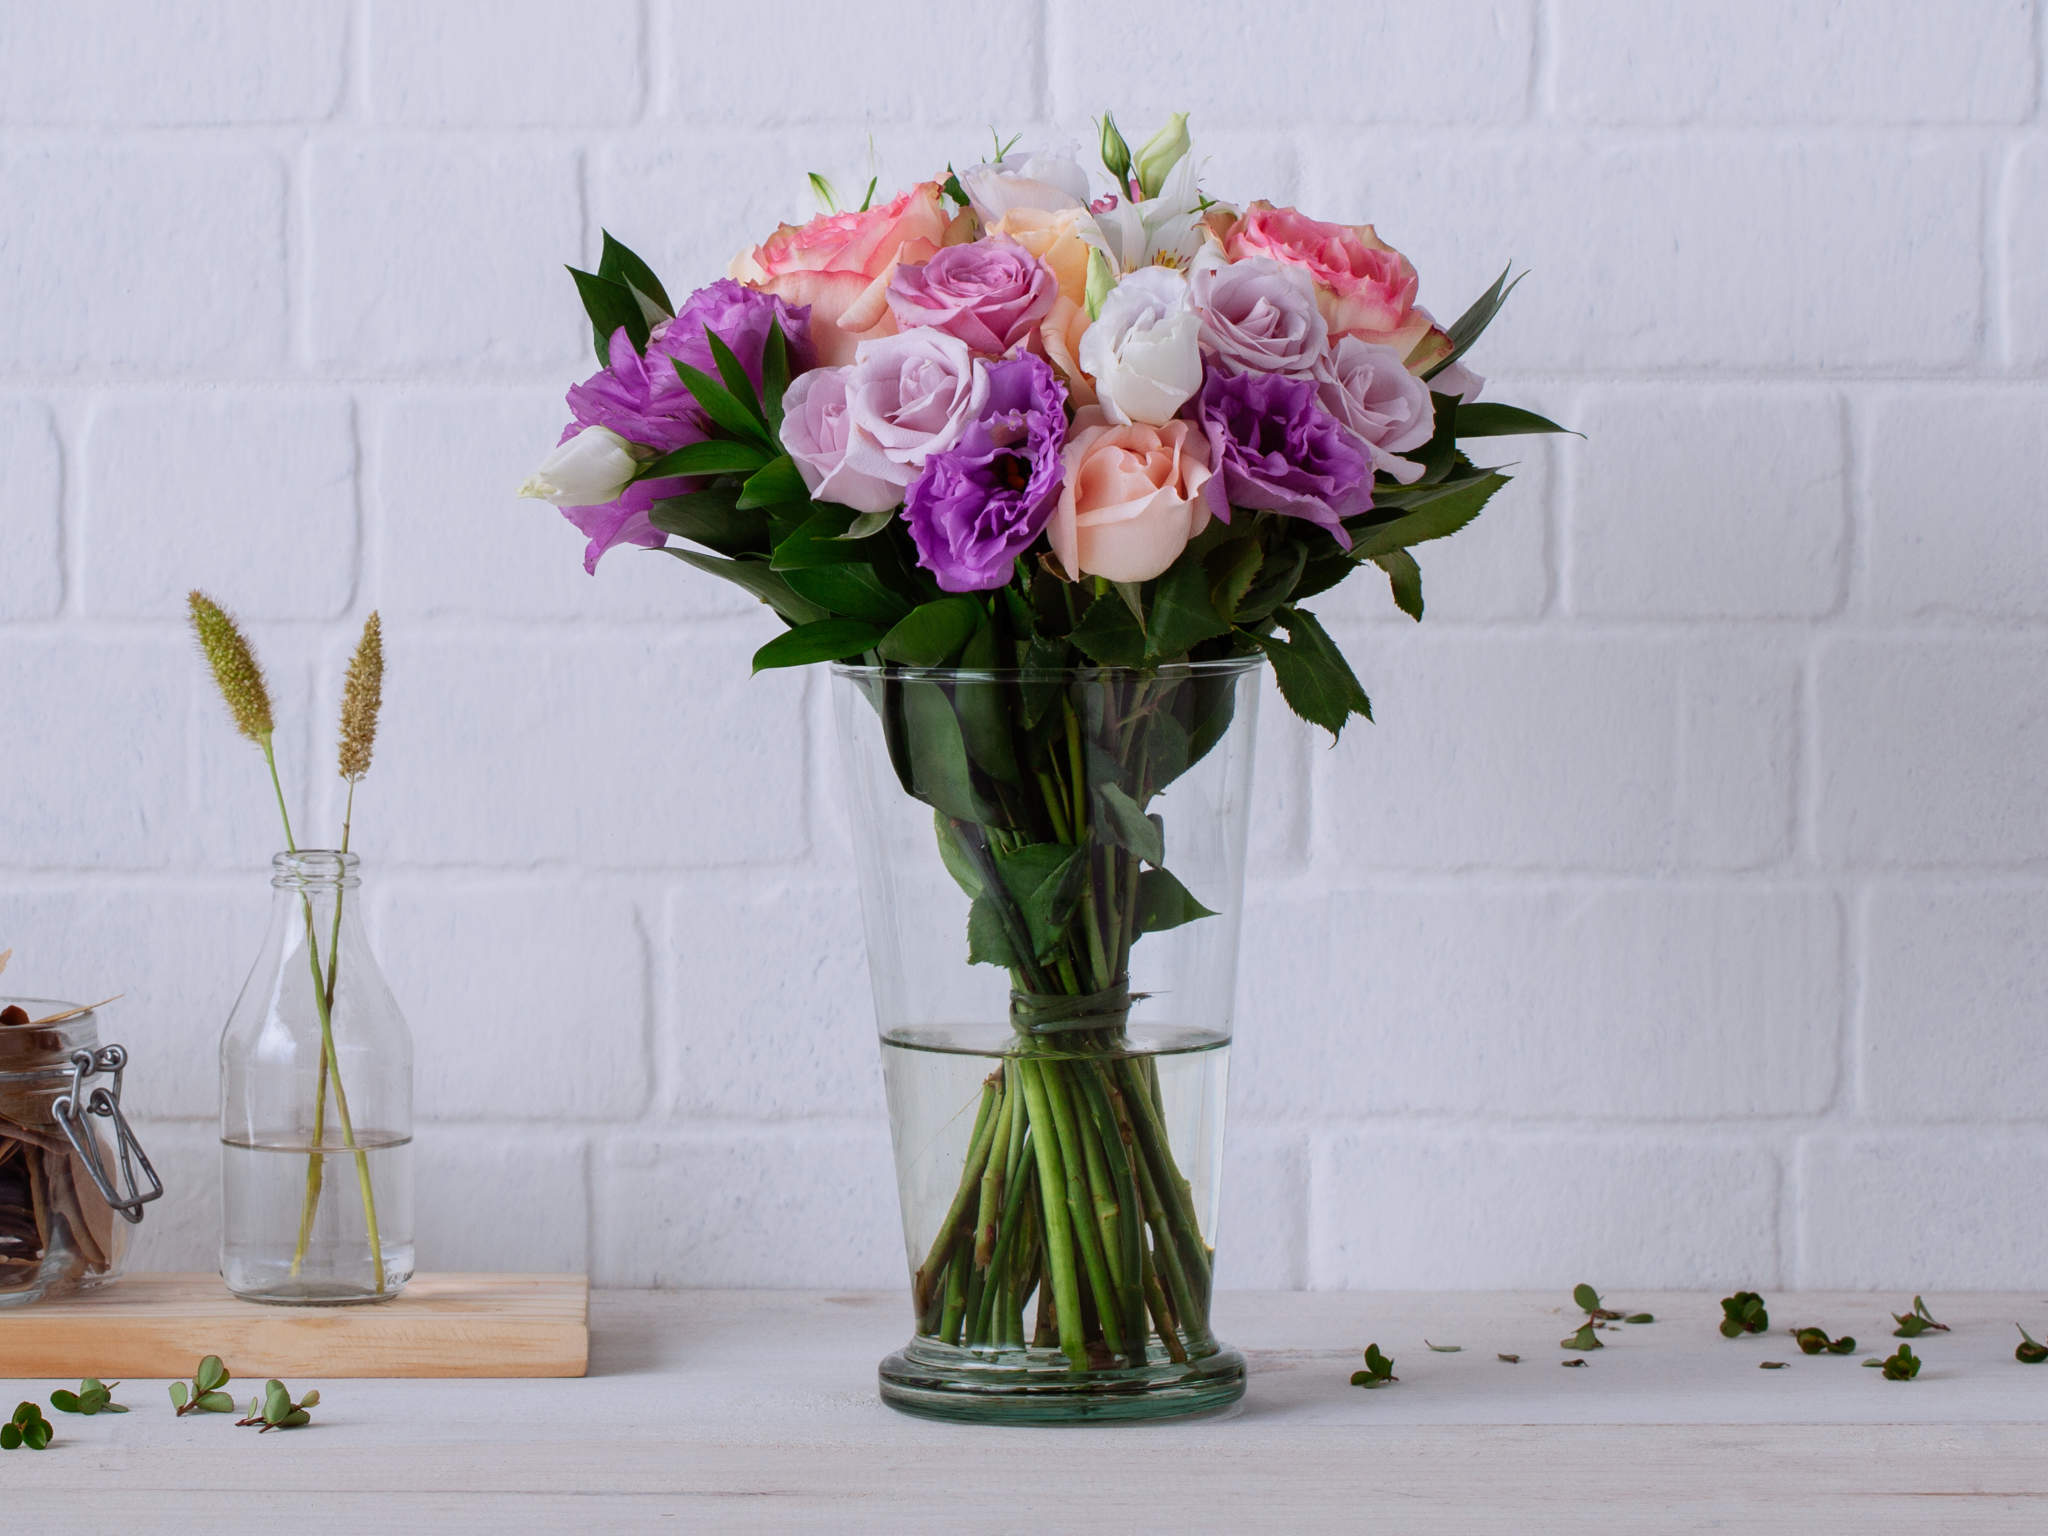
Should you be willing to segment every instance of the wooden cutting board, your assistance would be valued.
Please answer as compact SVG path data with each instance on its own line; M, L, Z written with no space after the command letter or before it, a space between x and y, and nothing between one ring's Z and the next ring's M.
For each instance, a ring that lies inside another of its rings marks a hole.
M245 1302L232 1296L216 1274L144 1274L128 1276L95 1293L0 1311L0 1378L135 1379L188 1377L202 1355L222 1355L237 1379L296 1376L453 1378L582 1376L588 1360L588 1281L585 1275L428 1274L417 1276L398 1297L386 1302L340 1307L282 1307Z

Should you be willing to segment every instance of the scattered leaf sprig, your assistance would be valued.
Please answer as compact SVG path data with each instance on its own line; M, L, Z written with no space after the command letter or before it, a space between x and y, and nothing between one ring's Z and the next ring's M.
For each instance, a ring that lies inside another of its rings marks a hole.
M194 1411L215 1412L234 1412L236 1405L231 1395L223 1389L231 1379L230 1372L218 1355L206 1355L197 1365L190 1385L182 1381L170 1383L169 1395L179 1417Z
M1948 1332L1948 1326L1934 1319L1921 1296L1915 1295L1913 1309L1905 1314L1893 1314L1897 1326L1893 1332L1893 1336L1911 1340L1929 1331Z
M1572 1335L1560 1341L1560 1347L1569 1350L1589 1351L1605 1348L1604 1344L1596 1335L1594 1322L1590 1319Z
M1759 1369L1772 1370L1780 1370L1788 1368L1788 1362L1771 1360L1759 1361Z
M30 1449L40 1451L46 1449L54 1438L54 1431L37 1404L31 1401L24 1401L18 1404L10 1421L0 1427L0 1450L12 1450L25 1446Z
M1600 1295L1589 1284L1581 1283L1574 1287L1573 1296L1574 1304L1587 1313L1590 1320L1620 1320L1622 1313L1606 1308Z
M1393 1359L1381 1352L1376 1343L1370 1343L1364 1353L1365 1368L1352 1374L1349 1382L1354 1386L1371 1389L1398 1382L1399 1378L1393 1375Z
M1721 1301L1724 1316L1719 1326L1722 1335L1731 1339L1746 1334L1764 1333L1769 1327L1768 1312L1763 1298L1757 1293L1750 1291L1740 1291Z
M1788 1330L1793 1336L1802 1352L1810 1356L1825 1352L1836 1355L1847 1355L1855 1352L1856 1342L1853 1336L1845 1335L1832 1340L1825 1329L1811 1326Z
M1508 1353L1497 1353L1497 1360L1504 1363L1519 1364L1521 1359L1520 1354Z
M1884 1379L1895 1381L1910 1381L1918 1376L1923 1361L1911 1351L1910 1344L1901 1344L1895 1354L1885 1359L1870 1358L1862 1363L1867 1367L1880 1368Z
M1581 1357L1568 1359L1559 1362L1562 1366L1570 1368L1575 1367L1584 1367L1588 1365L1588 1361Z
M83 1379L77 1392L60 1389L52 1393L50 1400L52 1406L63 1412L92 1416L102 1412L127 1413L129 1408L112 1401L110 1392L121 1383L106 1384L95 1378Z
M2021 1363L2030 1364L2040 1364L2048 1360L2048 1345L2035 1340L2021 1325L2015 1324L2022 1336L2023 1342L2015 1348L2015 1359Z
M1432 1343L1425 1338L1424 1343L1430 1351L1440 1353L1455 1353L1463 1351L1463 1346L1455 1345L1440 1346Z
M238 1426L260 1425L259 1433L266 1433L274 1429L292 1429L302 1427L311 1421L310 1409L320 1403L320 1392L310 1389L303 1398L294 1403L285 1384L274 1378L267 1381L260 1396L252 1399L246 1416L236 1422Z

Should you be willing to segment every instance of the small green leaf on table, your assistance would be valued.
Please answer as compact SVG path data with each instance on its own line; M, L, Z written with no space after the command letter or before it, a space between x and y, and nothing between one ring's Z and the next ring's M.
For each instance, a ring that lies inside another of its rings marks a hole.
M1398 1382L1398 1378L1393 1375L1393 1359L1381 1352L1376 1342L1368 1345L1364 1353L1365 1368L1352 1374L1349 1382L1354 1386L1371 1389Z
M1768 1312L1763 1299L1757 1292L1742 1291L1722 1300L1721 1304L1724 1316L1720 1324L1720 1330L1724 1337L1735 1338L1747 1333L1752 1334L1765 1332L1769 1326Z
M2048 1346L2036 1341L2021 1325L2015 1324L2022 1336L2022 1343L2015 1347L2015 1359L2021 1363L2028 1364L2040 1364L2048 1360Z

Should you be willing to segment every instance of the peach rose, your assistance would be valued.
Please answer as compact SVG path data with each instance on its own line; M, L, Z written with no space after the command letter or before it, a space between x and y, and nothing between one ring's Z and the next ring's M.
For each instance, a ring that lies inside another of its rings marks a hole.
M1096 404L1096 394L1093 381L1079 365L1078 359L1081 340L1092 323L1083 307L1063 294L1056 299L1052 310L1040 326L1038 334L1039 349L1061 376L1067 387L1070 400L1076 408Z
M1085 223L1093 222L1084 208L1065 208L1053 211L1030 208L1013 208L992 226L991 233L1009 236L1033 255L1039 257L1053 271L1062 295L1076 305L1084 304L1090 248L1079 232Z
M925 262L947 237L948 224L939 183L926 182L869 211L821 215L802 227L784 224L763 244L736 257L729 273L736 281L811 307L811 335L822 366L849 364L860 341L894 333L897 327L886 302L887 285L899 262Z
M1071 579L1093 574L1114 581L1144 581L1162 574L1211 518L1209 449L1203 434L1183 418L1159 425L1113 423L1098 407L1077 412L1063 453L1064 485L1046 532L1053 550Z
M1432 330L1432 318L1413 303L1419 278L1405 257L1379 239L1371 225L1345 226L1311 219L1290 208L1279 208L1262 201L1252 203L1224 239L1225 253L1233 260L1257 254L1306 269L1314 280L1332 341L1349 334L1371 343L1392 346L1407 358Z

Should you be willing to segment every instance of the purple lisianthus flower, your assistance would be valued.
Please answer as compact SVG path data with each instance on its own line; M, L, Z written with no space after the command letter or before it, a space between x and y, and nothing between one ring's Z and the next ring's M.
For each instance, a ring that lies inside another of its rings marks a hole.
M589 537L584 559L586 571L594 574L599 559L611 549L623 544L659 549L666 541L666 535L652 525L649 514L655 501L679 494L702 482L678 477L635 481L627 486L616 500L600 505L563 507L563 515Z
M931 455L907 495L905 517L921 563L947 592L974 592L999 588L1010 579L1015 559L1045 529L1063 485L1062 453L1067 427L1065 388L1049 364L1034 354L1024 353L989 365L986 407L953 448Z
M1351 541L1340 520L1371 508L1373 465L1368 448L1317 403L1317 386L1311 381L1257 373L1226 374L1210 369L1191 409L1210 442L1212 463L1231 505L1300 517L1326 529L1347 549Z
M644 358L621 327L609 340L609 366L568 391L567 402L578 423L604 426L633 442L663 453L706 438L710 425L675 369L677 360L716 378L718 372L705 332L713 332L731 349L758 390L769 323L779 323L788 346L792 376L810 366L813 359L809 337L809 309L723 278L691 294L675 317L654 325Z
M961 339L976 354L1001 357L1033 334L1059 295L1057 280L1048 266L1012 239L997 237L939 249L925 264L899 264L890 282L886 299L900 327L933 327Z

